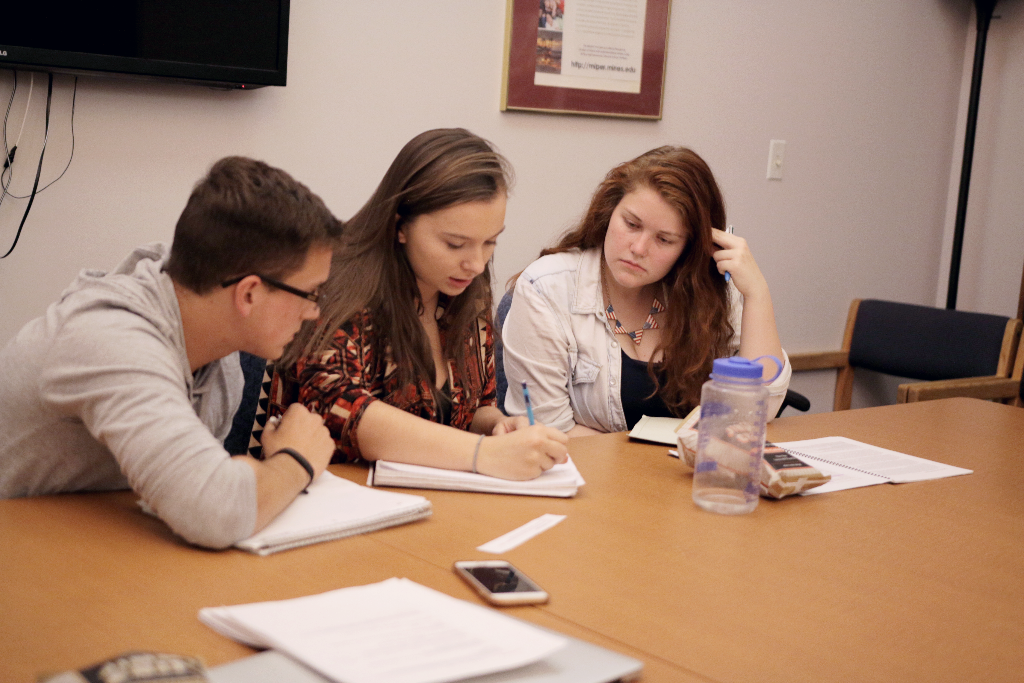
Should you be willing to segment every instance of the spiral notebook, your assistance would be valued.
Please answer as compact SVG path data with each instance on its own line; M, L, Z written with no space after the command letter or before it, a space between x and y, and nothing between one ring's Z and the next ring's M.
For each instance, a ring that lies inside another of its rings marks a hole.
M299 495L282 513L263 529L249 538L237 543L235 547L260 555L267 555L284 550L369 532L422 519L432 514L431 502L421 496L370 489L325 471L308 487L308 495Z
M887 483L905 483L971 474L973 471L885 449L844 437L825 437L816 439L768 444L778 446L790 454L831 476L831 481L819 487L808 490L798 495L809 495Z

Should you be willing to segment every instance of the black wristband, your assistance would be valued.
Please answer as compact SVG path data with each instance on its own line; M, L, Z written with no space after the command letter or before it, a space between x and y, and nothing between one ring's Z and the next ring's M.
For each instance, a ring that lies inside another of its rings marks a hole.
M280 448L270 456L273 457L282 453L289 455L309 474L309 482L306 488L303 489L302 493L307 493L309 484L312 484L315 477L315 470L306 458L296 450L289 448Z

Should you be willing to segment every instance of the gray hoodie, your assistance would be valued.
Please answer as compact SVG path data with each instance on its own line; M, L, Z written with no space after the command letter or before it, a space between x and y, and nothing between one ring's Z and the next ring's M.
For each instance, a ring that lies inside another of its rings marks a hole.
M226 547L253 534L256 516L256 479L250 466L228 456L222 445L240 401L243 380L236 352L192 373L187 357L178 302L170 278L162 270L168 251L161 243L137 248L112 274L85 269L43 316L28 323L0 354L0 499L63 492L133 488L147 505L177 533L192 543L215 548Z

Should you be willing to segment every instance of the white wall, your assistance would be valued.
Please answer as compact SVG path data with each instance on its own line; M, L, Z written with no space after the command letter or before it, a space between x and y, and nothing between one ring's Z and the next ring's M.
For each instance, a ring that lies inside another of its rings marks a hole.
M611 166L662 143L688 144L706 157L719 178L736 231L748 239L772 287L783 343L791 352L838 348L850 299L869 296L932 304L942 283L942 253L956 135L971 12L969 0L869 0L853 3L814 3L803 0L675 0L672 9L663 120L657 122L499 111L505 2L490 0L341 2L310 0L292 5L288 87L226 93L177 84L80 78L74 162L64 178L37 198L16 253L0 263L0 344L45 308L82 267L112 267L135 243L169 238L191 186L214 160L226 154L248 154L283 167L311 186L344 219L363 203L402 144L419 131L438 126L464 126L490 139L511 159L519 176L494 264L499 283L523 267L582 211L599 179ZM1002 57L991 57L986 74L989 101L1019 103L1022 68L1009 36ZM58 76L44 179L55 177L67 157L69 77ZM31 183L32 136L41 139L42 78L37 77L34 104L19 155L15 187L22 195ZM1021 266L987 267L1001 252L997 244L993 252L971 253L969 270L1016 290ZM831 407L831 378L825 372L799 376L793 386L810 394L818 411ZM768 143L773 137L787 140L785 180L765 181ZM975 180L995 203L1015 180L995 174ZM6 244L16 229L15 203L0 206L0 239ZM979 146L979 156L999 151L1018 164L1021 152L1002 148L999 137ZM22 89L14 104L8 135L13 138L23 110ZM992 227L980 220L972 231L984 245ZM8 92L10 72L0 72L0 93ZM983 279L976 291L994 286ZM996 73L1001 58L1007 75Z

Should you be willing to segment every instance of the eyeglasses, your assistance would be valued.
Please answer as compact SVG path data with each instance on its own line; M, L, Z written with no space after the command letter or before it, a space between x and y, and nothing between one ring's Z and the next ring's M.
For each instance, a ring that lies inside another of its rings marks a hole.
M314 303L318 305L319 297L319 291L310 292L299 289L274 279L255 273L234 277L221 283L221 287L226 288L236 284L249 275L254 275L259 278L266 284Z

